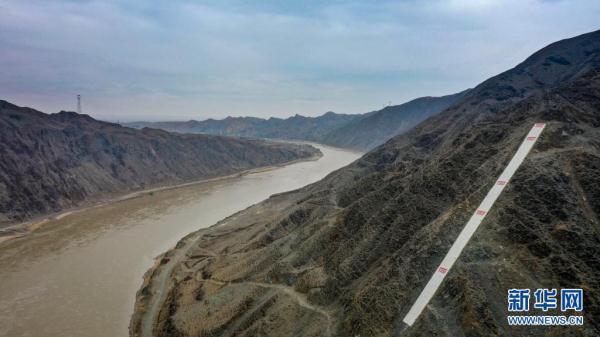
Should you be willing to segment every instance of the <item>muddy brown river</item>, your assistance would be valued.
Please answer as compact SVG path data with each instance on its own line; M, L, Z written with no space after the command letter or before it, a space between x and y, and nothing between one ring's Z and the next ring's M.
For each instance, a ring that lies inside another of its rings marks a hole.
M153 263L153 258L170 248L181 238L192 231L212 225L222 218L267 198L271 194L295 189L318 180L334 170L346 165L359 157L360 153L318 145L325 156L316 161L302 162L275 169L217 181L157 192L99 207L86 209L46 223L32 234L0 243L0 336L65 337L128 337L128 324L133 308L135 293L141 284L143 274Z

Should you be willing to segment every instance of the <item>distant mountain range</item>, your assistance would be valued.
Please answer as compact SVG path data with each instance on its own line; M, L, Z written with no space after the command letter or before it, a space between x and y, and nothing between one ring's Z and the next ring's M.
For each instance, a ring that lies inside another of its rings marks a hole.
M393 137L407 131L424 120L439 113L454 104L466 95L470 91L467 90L456 94L438 97L421 97L400 105L389 106L381 110L360 115L341 126L330 131L319 141L323 143L346 148L351 148L363 150L368 150L384 143Z
M186 122L139 122L123 123L124 126L136 128L150 127L178 133L194 133L255 138L262 138L311 141L335 146L360 150L367 150L383 143L394 136L407 130L429 117L435 115L448 107L465 95L469 91L465 91L457 94L439 97L423 97L400 105L390 106L378 111L352 115L329 112L317 117L306 117L298 115L285 119L277 118L264 119L252 117L230 117L220 120L209 119L202 121L191 120Z
M23 220L42 214L76 206L90 199L152 187L232 174L253 168L278 164L319 155L320 151L310 146L274 143L265 141L216 136L172 134L162 130L152 129L135 130L115 124L98 121L88 116L65 111L55 114L47 114L28 108L19 107L0 99L0 225Z
M275 118L264 119L252 117L230 117L220 120L209 119L202 121L191 120L186 122L135 122L122 124L125 126L137 128L149 127L161 129L173 132L186 133L195 133L254 138L288 139L317 141L323 137L332 130L337 128L358 117L357 115L338 114L329 112L319 117L306 117L298 115L285 119Z
M544 122L547 128L501 195L415 324L393 337L426 336L453 337L480 336L600 336L600 30L548 45L510 70L488 79L442 112L380 146L348 166L305 188L276 196L237 214L235 218L187 236L148 274L137 303L131 326L132 336L137 336L146 310L157 304L162 306L152 328L153 336L319 336L392 336L394 323L401 321L464 226L535 123ZM531 304L535 289L584 289L583 312L533 309L522 313L507 312L507 289L531 289ZM583 326L508 326L507 315L583 315ZM154 303L155 295L160 290L165 301ZM169 278L167 289L161 289L165 278Z

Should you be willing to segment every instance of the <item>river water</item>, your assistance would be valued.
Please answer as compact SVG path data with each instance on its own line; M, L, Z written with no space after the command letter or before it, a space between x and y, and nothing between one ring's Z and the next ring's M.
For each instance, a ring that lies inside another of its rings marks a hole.
M0 336L15 337L25 336L40 337L126 337L136 292L141 285L143 273L153 264L153 258L175 245L178 240L192 231L212 225L222 218L267 198L273 194L298 188L318 180L334 170L346 165L359 157L359 153L315 144L325 155L317 161L302 162L275 169L228 179L157 192L95 208L90 208L47 223L30 235L0 243Z

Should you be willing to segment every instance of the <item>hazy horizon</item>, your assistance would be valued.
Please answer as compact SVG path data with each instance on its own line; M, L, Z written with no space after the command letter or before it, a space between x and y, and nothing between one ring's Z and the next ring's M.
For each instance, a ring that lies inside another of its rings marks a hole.
M550 43L598 29L600 2L567 0L477 1L460 0L420 2L410 0L369 3L346 1L288 3L275 1L263 1L252 4L241 1L208 2L179 0L163 4L150 4L145 1L111 1L80 0L34 1L0 0L0 41L4 49L0 56L0 98L22 106L28 106L48 113L76 109L76 94L83 96L83 112L99 119L113 121L219 119L227 116L286 117L295 115L316 116L332 110L337 113L362 113L379 109L388 103L397 104L422 96L438 96L459 92L514 66L534 52Z

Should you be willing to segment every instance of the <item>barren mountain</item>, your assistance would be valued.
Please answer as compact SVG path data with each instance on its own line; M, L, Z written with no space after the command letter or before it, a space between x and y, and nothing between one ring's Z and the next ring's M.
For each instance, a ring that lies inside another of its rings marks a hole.
M4 101L0 102L0 225L79 205L91 198L97 198L162 185L173 184L227 175L258 167L280 164L319 155L319 151L309 146L281 144L255 140L243 140L225 137L198 135L175 135L161 130L151 129L136 130L115 124L97 121L86 115L79 115L73 112L63 112L48 115L32 109L19 107Z
M439 113L458 101L468 93L468 90L456 94L438 97L421 97L400 105L389 106L381 110L365 114L330 132L320 140L322 143L346 148L350 148L364 150L370 150L383 143L395 136L407 131L419 123L432 116Z
M125 123L124 125L136 128L149 127L182 133L195 133L257 138L285 139L313 141L339 147L361 150L368 150L382 144L394 136L406 131L420 122L444 110L456 102L466 94L468 90L457 94L438 97L421 97L400 105L389 106L384 109L363 114L349 115L329 112L317 117L306 117L298 115L285 119L275 118L263 119L251 117L230 117L220 120L209 119L204 121L191 120L186 122L139 122Z
M316 117L308 117L297 115L285 119L277 118L264 119L252 117L230 117L220 120L209 119L202 121L191 120L186 122L133 122L124 125L137 128L144 127L152 127L174 132L187 133L195 133L254 138L261 138L284 139L318 141L331 131L360 116L358 115L337 114L332 112L328 112L323 115Z
M165 254L147 275L144 287L140 290L131 327L132 336L330 336L390 336L395 322L404 316L458 234L534 123L544 122L548 125L531 153L514 176L415 325L400 334L410 336L599 336L600 328L600 30L549 45L514 68L482 83L450 108L380 146L352 164L305 188L276 196L228 218L214 226L188 235L172 250ZM557 327L508 327L506 294L509 288L584 288L584 311L584 325Z

